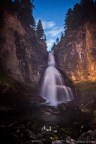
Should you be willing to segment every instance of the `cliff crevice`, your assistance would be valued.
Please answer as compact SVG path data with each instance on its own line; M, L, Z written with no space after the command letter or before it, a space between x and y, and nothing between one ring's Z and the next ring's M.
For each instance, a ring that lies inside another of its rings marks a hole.
M34 84L38 84L39 81L45 66L46 66L46 64L47 58L46 60L47 55L46 42L43 40L39 40L36 36L31 33L28 33L25 28L24 26L23 28L21 21L20 23L20 19L16 14L12 14L6 11L4 11L3 16L3 24L0 29L1 32L0 37L0 51L1 49L0 60L1 66L4 72L16 80L24 82L30 82Z
M96 45L96 39L95 41L96 35L96 23L89 23L89 22L84 25L80 27L77 29L72 30L65 34L64 38L56 45L54 51L55 49L55 56L57 60L57 64L60 68L62 70L74 81L91 80L96 80Z

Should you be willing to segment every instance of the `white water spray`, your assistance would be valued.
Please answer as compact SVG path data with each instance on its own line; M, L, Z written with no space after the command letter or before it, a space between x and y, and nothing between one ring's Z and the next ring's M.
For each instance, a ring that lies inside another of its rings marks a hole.
M56 69L55 65L55 61L54 57L53 52L51 52L49 53L48 62L48 66L46 70L44 75L42 84L41 89L40 96L44 98L45 99L47 104L53 106L57 106L57 105L62 103L66 103L73 100L73 95L72 91L70 87L66 87L64 84L64 81L62 76L58 70Z

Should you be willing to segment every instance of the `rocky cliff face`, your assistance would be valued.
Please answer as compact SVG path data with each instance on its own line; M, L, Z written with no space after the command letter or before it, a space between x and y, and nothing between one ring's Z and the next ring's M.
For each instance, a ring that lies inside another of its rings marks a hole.
M59 44L55 46L55 56L57 60L57 64L63 72L67 74L73 81L91 80L96 80L96 23L86 23L86 24L78 29L76 29L72 31L67 32L63 38L59 43Z
M44 40L39 40L34 36L32 36L32 33L28 33L22 25L20 21L17 16L18 15L13 15L7 12L4 12L3 19L3 24L1 28L0 29L1 32L0 37L0 58L0 62L3 69L8 75L17 80L25 82L30 82L36 84L39 82L41 75L46 64L46 54L47 56L46 43L45 44Z

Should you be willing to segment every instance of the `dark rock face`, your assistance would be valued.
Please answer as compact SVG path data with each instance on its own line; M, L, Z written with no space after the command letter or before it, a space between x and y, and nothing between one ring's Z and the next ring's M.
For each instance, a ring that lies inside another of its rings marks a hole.
M87 143L94 143L95 144L96 142L96 130L91 131L93 130L89 130L89 131L82 134L81 135L79 138L77 142L79 143L81 140L84 144L84 142Z
M57 64L62 71L63 69L63 72L66 72L67 76L68 76L74 81L91 80L96 80L96 39L95 41L96 35L96 23L86 23L86 24L78 29L73 30L69 31L66 32L64 37L63 38L59 43L59 44L55 46L55 55L57 62Z
M0 62L2 65L4 71L10 76L16 80L22 81L25 82L30 82L34 84L37 84L39 81L45 66L46 66L47 57L46 59L47 53L46 44L44 40L39 40L34 36L26 31L24 27L22 25L20 21L17 17L17 15L13 15L7 12L4 12L3 19L4 25L1 27L0 32L1 30L0 41L0 52L1 50L0 58Z

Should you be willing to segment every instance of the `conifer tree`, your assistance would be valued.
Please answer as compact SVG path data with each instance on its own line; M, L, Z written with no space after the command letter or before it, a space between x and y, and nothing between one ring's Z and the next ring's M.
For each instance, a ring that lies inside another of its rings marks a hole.
M12 5L12 0L0 0L0 7L3 9L7 9L5 10L11 11Z
M43 28L41 20L39 20L37 24L37 29L36 33L38 38L41 39L45 39L45 37Z
M73 18L73 11L70 7L66 15L65 26L65 28L70 28L68 27L72 28Z
M64 37L64 35L65 34L61 33L61 39L60 40L62 41Z
M81 3L82 11L82 18L84 19L81 19L85 22L87 22L89 20L93 19L94 11L93 12L94 6L94 1L92 0L81 0L80 5Z
M81 11L82 13L81 9L81 5L77 3L74 5L72 17L72 19L71 25L72 29L75 29L79 27L77 26L82 24L82 20Z
M59 38L57 36L56 43L57 45L59 42Z
M54 50L56 46L56 43L54 42L51 50L55 51Z
M31 29L31 30L35 31L35 27L36 23L35 25L35 20L33 16L33 12L34 6L32 1L30 0L22 0L21 3L21 10L19 11L19 15L23 23L25 23L25 24L27 27L27 29Z
M16 0L13 2L14 10L15 11L19 12L19 11L21 7L21 0Z

